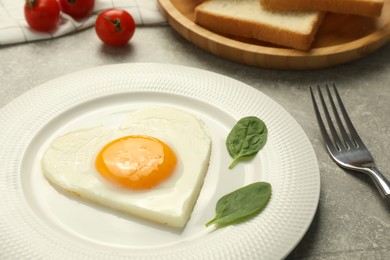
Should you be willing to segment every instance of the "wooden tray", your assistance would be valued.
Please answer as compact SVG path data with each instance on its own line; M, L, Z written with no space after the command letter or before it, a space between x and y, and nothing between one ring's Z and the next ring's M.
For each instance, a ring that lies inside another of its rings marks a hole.
M288 69L310 69L325 68L355 60L365 56L382 46L390 40L390 0L386 0L383 9L381 17L377 18L370 18L357 16L334 14L328 13L323 22L316 36L313 47L310 51L301 51L278 46L258 41L217 34L210 31L198 25L194 21L194 10L197 5L205 0L158 0L160 8L170 24L179 34L197 46L216 55L240 63L265 68Z

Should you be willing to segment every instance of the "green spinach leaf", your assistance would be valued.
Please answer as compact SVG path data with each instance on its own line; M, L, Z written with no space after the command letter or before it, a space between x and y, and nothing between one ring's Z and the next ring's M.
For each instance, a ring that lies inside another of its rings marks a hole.
M229 134L226 141L226 145L229 153L233 160L228 169L232 169L240 160L252 158L254 156L263 148L267 140L268 132L267 128L264 122L260 119L254 116L250 116L242 118L238 121Z
M220 226L224 226L236 223L241 221L247 218L252 217L260 213L264 208L267 204L271 196L272 190L271 184L264 182L255 182L234 191L220 198L216 206L216 216L210 221L206 225L206 227L216 223Z

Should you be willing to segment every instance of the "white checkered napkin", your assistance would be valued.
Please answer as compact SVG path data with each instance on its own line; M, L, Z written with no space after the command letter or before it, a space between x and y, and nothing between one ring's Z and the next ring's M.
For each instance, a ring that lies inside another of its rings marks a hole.
M128 11L133 17L137 25L155 25L167 23L158 9L157 0L95 0L95 4L94 9L91 15L81 20L76 20L62 12L59 26L51 32L38 32L30 29L24 17L24 8L25 0L0 0L0 46L10 44L27 42L55 38L94 26L95 21L99 12L112 7L124 9Z

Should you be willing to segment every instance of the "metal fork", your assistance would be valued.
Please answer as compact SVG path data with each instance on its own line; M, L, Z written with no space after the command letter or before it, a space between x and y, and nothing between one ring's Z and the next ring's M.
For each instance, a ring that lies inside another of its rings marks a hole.
M332 121L332 118L327 107L324 96L322 93L320 86L317 86L318 95L320 99L325 117L327 122L330 136L321 115L312 86L310 87L310 91L318 123L327 149L331 157L339 166L350 170L362 172L368 174L372 179L383 198L390 202L390 182L377 168L371 154L359 136L352 123L349 117L334 83L332 83L333 91L332 95L329 85L325 84L326 90L334 116ZM339 109L337 109L333 96L336 96L337 102ZM343 122L339 114L339 110L344 118ZM336 124L332 123L336 120Z

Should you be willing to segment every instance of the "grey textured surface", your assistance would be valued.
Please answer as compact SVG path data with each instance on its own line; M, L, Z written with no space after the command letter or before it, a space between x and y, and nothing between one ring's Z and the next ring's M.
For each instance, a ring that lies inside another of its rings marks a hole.
M295 118L305 131L313 146L318 159L321 176L321 192L319 206L312 224L300 243L289 255L288 259L390 259L390 208L380 197L371 181L364 175L345 172L336 166L326 153L314 116L308 89L308 85L315 85L328 81L335 81L358 131L376 159L379 168L390 178L390 119L390 43L361 60L327 69L307 71L286 71L261 69L230 62L205 52L188 42L167 26L138 28L134 37L128 46L117 48L105 46L98 40L92 28L78 33L53 40L1 47L0 52L0 107L4 106L23 93L51 79L76 71L97 66L118 63L148 62L177 64L204 69L226 75L248 84L268 95L282 106Z

